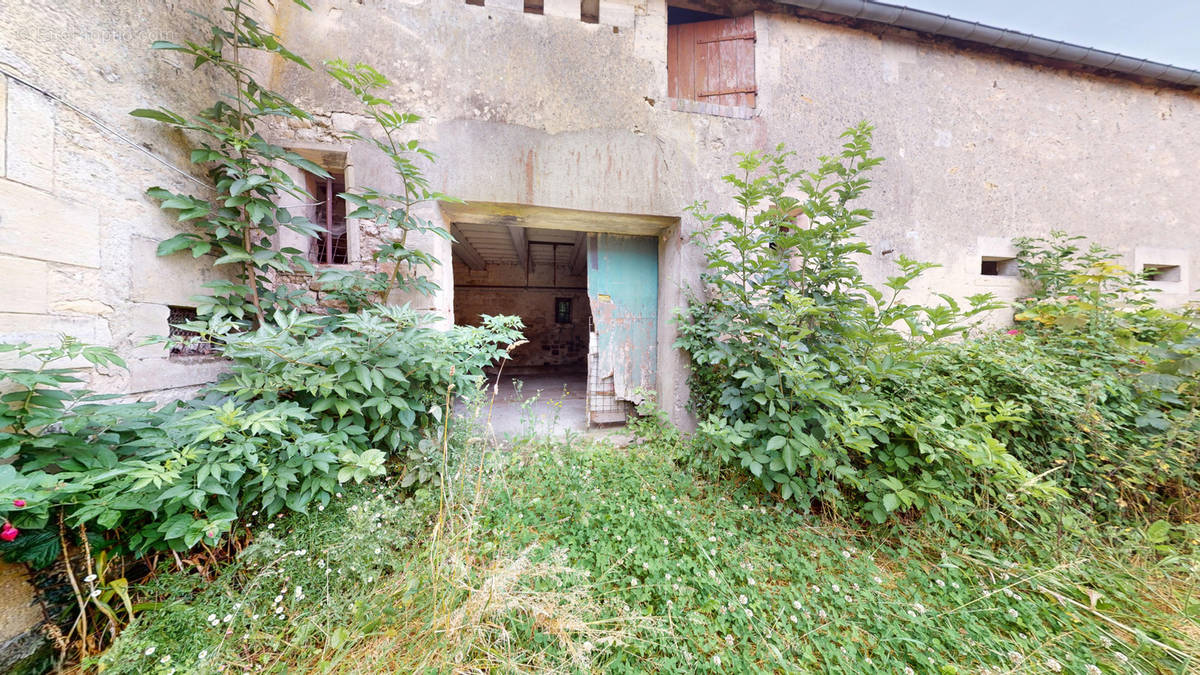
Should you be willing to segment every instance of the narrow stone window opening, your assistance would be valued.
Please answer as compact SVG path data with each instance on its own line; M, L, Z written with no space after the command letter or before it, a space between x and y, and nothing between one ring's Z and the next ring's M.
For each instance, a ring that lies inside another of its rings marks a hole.
M555 299L555 320L557 324L568 324L572 323L572 299L565 297L559 297Z
M347 190L344 174L330 171L330 179L306 172L306 188L315 201L314 224L326 230L310 240L306 255L310 262L321 265L348 264L348 241L346 215L346 203L339 195Z
M1176 265L1153 264L1142 264L1142 272L1147 281L1162 282L1178 282L1182 280L1180 266Z
M581 0L581 20L585 23L599 23L599 0Z
M544 13L544 0L524 0L524 12L527 13L540 15Z
M1014 277L1018 276L1018 267L1016 259L1011 257L983 256L981 260L981 265L980 274L986 276L997 276Z
M480 6L484 6L484 0L466 0L466 5Z
M196 356L213 354L213 343L201 338L198 332L188 329L184 325L198 320L197 311L194 307L176 306L168 306L169 311L168 322L169 328L168 335L170 339L170 353L171 357L182 356Z

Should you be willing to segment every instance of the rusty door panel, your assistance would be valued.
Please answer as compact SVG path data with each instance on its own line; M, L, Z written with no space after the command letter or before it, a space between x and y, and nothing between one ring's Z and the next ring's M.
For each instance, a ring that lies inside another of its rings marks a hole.
M588 292L594 321L596 358L593 363L598 372L589 375L589 380L611 378L616 399L638 403L641 399L634 393L637 388L653 390L656 384L658 280L658 241L656 237L618 235L601 233L589 236L588 257Z

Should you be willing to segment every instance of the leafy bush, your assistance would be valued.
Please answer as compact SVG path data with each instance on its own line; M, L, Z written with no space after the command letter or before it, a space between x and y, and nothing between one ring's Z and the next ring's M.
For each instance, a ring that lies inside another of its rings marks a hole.
M61 385L79 383L69 369L45 367L80 354L99 364L120 364L110 351L65 339L60 348L19 347L18 354L40 359L43 368L0 370L0 379L20 386L4 397L9 406L0 421L12 430L0 434L0 457L13 461L0 469L0 510L24 534L21 545L7 545L9 555L43 567L59 555L59 533L50 511L61 507L66 525L110 536L103 546L119 553L190 549L200 542L214 547L249 510L269 517L285 509L304 512L313 501L326 505L340 484L384 474L387 457L401 459L419 447L424 431L439 425L451 392L468 395L477 388L483 367L506 353L500 346L519 338L519 318L488 318L484 326L435 331L428 317L406 307L376 307L363 312L329 317L291 313L256 331L220 334L224 355L231 359L231 375L210 388L207 397L154 410L147 404L104 405L86 390L62 391Z
M890 513L914 508L962 506L976 490L1003 493L1024 485L1045 495L1050 490L1027 472L995 436L1001 427L1018 419L1024 410L1005 401L977 398L899 406L883 392L890 384L917 379L924 359L946 338L964 334L972 317L997 306L987 294L971 297L966 308L946 294L937 307L905 303L900 296L929 265L900 256L900 271L880 290L864 282L854 257L870 251L856 235L872 214L852 204L870 186L865 172L882 160L870 156L870 127L864 124L845 132L847 140L839 157L823 157L815 171L795 171L788 167L792 152L739 154L739 174L726 176L742 212L712 215L701 204L693 209L702 224L698 240L708 262L703 297L694 297L679 317L680 342L696 365L692 389L702 418L697 440L723 463L735 462L760 480L765 489L807 505L812 499L881 521Z
M909 304L902 295L929 265L898 256L899 272L877 289L863 280L856 259L870 250L857 236L873 214L852 204L870 185L864 172L881 160L870 156L870 127L862 125L847 131L842 153L811 171L792 171L789 152L739 154L739 174L726 176L741 212L710 215L702 203L693 208L702 225L697 237L708 263L703 290L679 316L680 345L695 362L692 394L701 418L695 441L703 457L742 467L782 498L883 522L891 514L930 511L942 517L979 519L978 504L1010 511L1030 506L1045 520L1060 513L1043 507L1067 491L1096 509L1115 511L1196 487L1197 330L1186 316L1153 308L1139 279L1116 264L1114 255L1095 246L1082 251L1072 238L1020 239L1020 265L1035 293L1018 307L1017 319L1035 327L976 340L968 331L974 317L999 307L988 294L969 297L965 306L943 293L937 306Z
M260 399L272 404L294 402L314 416L314 425L321 433L344 433L355 439L354 443L382 447L395 454L417 445L424 430L440 426L443 407L449 393L470 395L481 383L482 368L506 356L505 347L520 338L521 321L515 317L485 317L482 326L457 326L448 331L434 329L435 318L404 306L374 306L360 313L323 316L294 313L276 316L273 325L251 333L223 333L224 354L233 360L231 375L215 387L239 400Z

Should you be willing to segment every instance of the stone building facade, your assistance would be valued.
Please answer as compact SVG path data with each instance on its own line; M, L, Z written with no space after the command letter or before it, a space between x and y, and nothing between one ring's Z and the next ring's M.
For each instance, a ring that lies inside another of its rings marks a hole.
M1200 204L1192 197L1200 159L1200 96L1191 88L1108 73L763 0L313 0L310 12L284 0L259 3L260 15L290 47L314 63L334 58L371 63L394 81L388 97L425 119L412 130L440 159L426 169L434 189L466 201L457 205L426 204L421 213L442 225L467 227L469 249L486 249L487 232L507 232L532 255L528 240L536 229L577 249L528 276L501 252L476 252L482 272L463 261L473 255L435 237L417 241L445 263L432 273L442 290L430 297L398 298L447 318L468 319L505 303L473 287L530 286L535 275L550 273L555 283L528 291L549 331L551 298L574 297L573 313L586 304L579 270L581 249L604 234L657 238L657 312L652 312L654 388L673 419L686 423L687 365L676 349L670 317L698 278L702 260L687 241L696 224L685 208L698 198L726 208L731 194L719 178L731 169L733 152L786 145L804 159L835 151L841 130L865 118L875 125L875 151L886 158L865 201L877 218L863 233L875 253L862 264L869 279L884 279L899 254L940 264L917 291L942 290L963 296L986 290L1011 299L1022 293L1019 280L1003 273L1013 237L1063 229L1115 248L1133 268L1162 267L1161 301L1173 305L1200 298ZM204 0L129 0L107 3L16 0L0 13L0 341L46 342L61 332L118 349L130 369L93 376L93 388L133 396L170 397L216 377L222 365L211 357L176 355L141 344L146 336L166 334L172 312L186 312L202 283L215 277L209 260L155 256L156 244L180 230L143 192L152 185L202 191L187 163L187 139L126 114L136 108L200 109L225 86L166 52L149 51L150 41L196 38L205 28L188 11L216 11ZM339 140L337 129L370 130L352 99L321 73L264 61L259 77L316 115L315 122L270 128L270 138L341 170L348 186L396 187L388 164L368 147ZM707 14L744 18L732 39L743 41L737 94L683 97L667 66L681 63L676 26ZM348 222L345 265L368 265L372 241L388 235ZM578 325L549 334L545 356L570 360L579 355Z

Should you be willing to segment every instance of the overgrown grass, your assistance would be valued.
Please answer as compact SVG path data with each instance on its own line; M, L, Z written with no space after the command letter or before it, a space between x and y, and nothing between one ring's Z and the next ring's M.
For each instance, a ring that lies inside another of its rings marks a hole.
M838 673L885 672L1186 672L1197 664L1196 628L1200 599L1189 597L1198 578L1193 532L1176 531L1174 548L1154 550L1132 530L1108 540L1045 541L1044 548L1014 549L918 528L862 531L804 516L763 498L753 484L709 483L675 466L663 453L598 444L553 445L530 442L481 461L478 452L464 460L443 492L435 486L410 497L384 485L348 492L323 512L286 518L259 529L254 545L210 583L194 573L160 575L143 590L163 604L144 614L103 659L111 672L324 671L347 672L475 672L486 671L727 672L812 671Z

